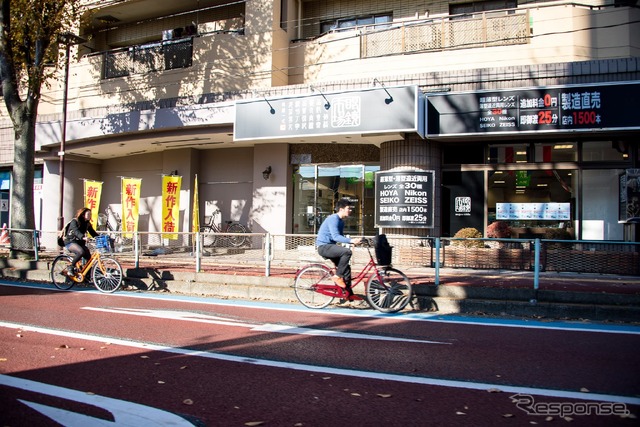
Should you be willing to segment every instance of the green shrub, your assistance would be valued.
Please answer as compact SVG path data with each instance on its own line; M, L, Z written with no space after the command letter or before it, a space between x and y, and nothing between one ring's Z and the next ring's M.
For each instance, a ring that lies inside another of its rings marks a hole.
M512 233L511 227L507 223L503 221L496 221L492 223L487 227L487 238L507 238L511 237Z
M571 240L571 234L566 229L562 228L546 228L544 234L544 239L553 240Z
M483 237L482 233L475 228L470 227L461 229L455 233L454 238L468 239L479 238ZM454 240L452 244L456 246L473 247L484 247L484 242L479 240L465 241L460 241Z

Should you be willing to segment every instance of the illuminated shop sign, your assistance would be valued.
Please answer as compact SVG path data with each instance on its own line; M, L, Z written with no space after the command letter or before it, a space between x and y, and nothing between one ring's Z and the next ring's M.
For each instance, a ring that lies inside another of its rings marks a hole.
M640 95L640 83L578 85L511 90L475 92L471 93L427 95L426 109L427 137L478 134L538 132L569 132L599 130L619 130L640 129L640 122L637 117L636 108L633 103Z
M433 228L434 182L434 171L410 171L376 172L375 189L376 198L375 211L375 221L377 227L403 228Z
M249 99L236 102L236 114L234 126L234 140L252 140L348 134L415 132L424 136L424 97L417 86L403 86L401 87L377 87L361 90L326 93L315 90L303 95L286 97Z

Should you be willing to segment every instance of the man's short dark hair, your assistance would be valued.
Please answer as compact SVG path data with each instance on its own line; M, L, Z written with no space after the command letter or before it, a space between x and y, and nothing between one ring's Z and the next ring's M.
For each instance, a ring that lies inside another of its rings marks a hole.
M335 209L336 212L345 207L353 205L349 199L344 198L342 199L341 199L336 202Z

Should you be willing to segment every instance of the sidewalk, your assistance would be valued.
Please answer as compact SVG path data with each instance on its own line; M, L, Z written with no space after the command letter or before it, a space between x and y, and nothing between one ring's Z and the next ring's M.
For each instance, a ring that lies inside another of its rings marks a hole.
M515 316L542 319L567 319L640 323L640 277L591 274L544 272L540 273L539 288L534 290L534 274L529 271L457 269L443 268L439 271L440 286L435 286L435 271L431 268L397 266L410 278L416 295L410 310L440 314L460 313L484 315ZM127 291L171 292L199 296L210 296L233 299L262 300L298 304L292 287L296 272L295 268L274 267L267 278L265 270L256 266L210 264L202 265L202 271L196 273L191 266L169 258L146 260L136 269L132 260L119 258L125 270ZM0 258L0 274L8 279L14 278L49 282L49 264L46 259L38 263ZM361 283L355 288L356 292L364 290Z

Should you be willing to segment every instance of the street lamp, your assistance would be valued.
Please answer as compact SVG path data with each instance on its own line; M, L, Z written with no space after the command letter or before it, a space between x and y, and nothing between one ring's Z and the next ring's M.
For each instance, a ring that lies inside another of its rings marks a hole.
M58 226L58 230L62 230L64 226L63 204L64 198L64 188L65 150L66 134L68 86L69 63L70 49L71 45L76 45L85 42L86 40L72 33L67 32L59 34L58 38L58 42L65 45L65 62L64 83L63 106L63 121L62 125L60 149L58 153L59 157L59 177L60 181L59 188L59 194L60 200L59 205Z

